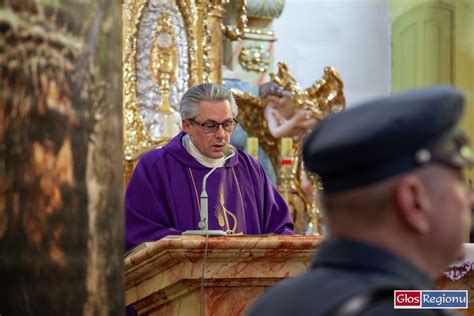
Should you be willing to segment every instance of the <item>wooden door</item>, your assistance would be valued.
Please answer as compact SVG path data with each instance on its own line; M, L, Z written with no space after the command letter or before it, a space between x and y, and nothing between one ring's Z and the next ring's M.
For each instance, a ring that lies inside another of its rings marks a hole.
M436 4L422 4L403 14L394 22L392 32L392 87L393 91L405 90L410 88L426 86L437 84L453 84L453 58L454 40L453 31L454 27L453 18L453 12L451 6Z

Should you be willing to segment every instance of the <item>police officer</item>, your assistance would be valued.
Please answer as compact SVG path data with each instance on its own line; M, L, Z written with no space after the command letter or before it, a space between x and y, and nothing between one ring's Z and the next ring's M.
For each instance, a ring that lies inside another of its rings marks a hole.
M433 87L413 91L372 101L331 116L317 125L304 144L303 153L305 167L320 176L324 189L321 197L328 235L319 247L310 269L298 277L286 280L269 290L250 310L249 315L375 315L450 315L449 311L437 309L394 309L394 290L419 289L435 289L434 281L450 263L463 257L463 240L469 236L471 209L474 205L474 195L463 177L463 168L474 165L473 153L467 146L466 136L457 127L463 113L464 97L460 91L449 87Z

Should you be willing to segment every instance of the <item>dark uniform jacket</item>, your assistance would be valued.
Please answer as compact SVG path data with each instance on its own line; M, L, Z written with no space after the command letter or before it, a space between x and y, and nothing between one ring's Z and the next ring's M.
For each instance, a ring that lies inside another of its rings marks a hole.
M450 312L438 309L394 309L394 290L435 289L435 285L429 277L411 264L401 258L375 246L351 240L329 239L322 243L310 269L298 277L285 280L272 288L257 301L256 305L251 308L248 316L283 315L295 316L302 315L321 315L347 316L351 315L376 316L403 315L455 315Z

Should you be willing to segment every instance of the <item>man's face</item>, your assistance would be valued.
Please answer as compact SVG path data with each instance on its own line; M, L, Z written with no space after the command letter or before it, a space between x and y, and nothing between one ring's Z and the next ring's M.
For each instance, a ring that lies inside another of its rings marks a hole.
M427 186L430 197L433 210L432 223L434 240L432 244L437 246L439 252L445 255L447 259L456 260L463 256L463 250L462 243L467 240L470 231L471 221L471 208L474 207L474 193L465 180L461 169L441 165L433 167L437 169L434 171L435 177Z
M211 101L213 102L203 101L198 104L198 115L192 120L183 120L183 129L189 136L195 147L205 156L214 159L222 158L225 154L225 147L229 144L231 132L226 132L220 124L216 132L206 133L202 126L199 124L212 123L222 123L232 121L233 117L229 101L225 100L226 101Z

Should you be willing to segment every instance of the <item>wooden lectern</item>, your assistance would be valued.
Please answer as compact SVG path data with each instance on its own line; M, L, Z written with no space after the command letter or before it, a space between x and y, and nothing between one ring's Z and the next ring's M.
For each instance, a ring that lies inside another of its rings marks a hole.
M147 244L146 248L125 258L125 304L134 306L139 315L200 315L201 309L204 308L204 315L242 315L254 300L268 287L279 281L302 272L307 268L317 246L321 240L321 237L268 235L266 236L247 236L209 237L207 251L205 256L206 237L196 236L169 236L158 241ZM204 271L202 262L205 257Z

